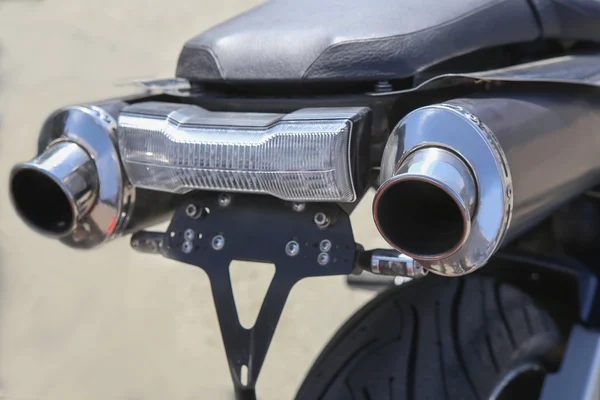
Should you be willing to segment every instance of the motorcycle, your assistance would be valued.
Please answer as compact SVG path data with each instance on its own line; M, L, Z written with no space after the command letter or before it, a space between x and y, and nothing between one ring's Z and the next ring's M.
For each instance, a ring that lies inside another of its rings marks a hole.
M17 214L34 230L74 248L89 249L130 233L133 250L156 254L202 268L209 277L236 398L256 399L255 385L288 294L296 282L307 277L347 275L349 284L362 287L390 286L348 320L321 353L298 392L297 399L594 399L600 397L600 306L595 258L600 241L600 74L600 4L591 0L462 0L454 3L434 0L315 1L272 0L189 40L180 53L175 78L142 82L130 96L61 108L48 117L41 129L36 157L11 169L9 192ZM253 328L240 325L232 292L229 265L238 260L273 263L277 268ZM366 249L354 240L349 215L370 188L374 188L373 218L389 249ZM171 221L165 233L144 230L160 221Z

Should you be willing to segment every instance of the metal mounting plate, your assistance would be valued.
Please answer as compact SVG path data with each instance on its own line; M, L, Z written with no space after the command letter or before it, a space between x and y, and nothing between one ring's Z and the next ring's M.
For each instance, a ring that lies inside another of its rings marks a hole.
M296 207L273 197L256 195L231 195L203 194L189 200L176 210L164 239L163 254L167 257L203 268L210 279L214 301L232 377L238 399L255 399L255 385L278 321L289 293L295 283L306 277L350 274L353 268L356 248L348 215L337 204L311 203ZM241 326L234 300L229 267L233 260L251 261L273 263L276 268L274 276L263 302L255 324L250 330ZM327 253L329 261L325 266L316 260L321 252L320 245L323 240L331 241L331 248ZM315 218L316 213L324 213L331 222L326 228L317 226ZM298 244L296 256L286 254L286 246L292 241ZM196 219L189 216L190 203L203 215ZM242 381L242 369L247 366L247 381Z

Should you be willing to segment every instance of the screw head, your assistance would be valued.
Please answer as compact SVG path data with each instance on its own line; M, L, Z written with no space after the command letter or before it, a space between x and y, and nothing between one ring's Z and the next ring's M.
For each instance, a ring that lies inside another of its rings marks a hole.
M306 208L306 204L301 202L296 202L292 204L292 207L295 212L303 212Z
M193 245L192 243L188 241L184 241L181 247L181 251L186 254L187 254L191 253L193 249Z
M326 253L330 251L332 247L332 242L327 239L325 239L320 242L320 249L321 251Z
M314 219L315 224L321 229L323 229L329 226L330 222L329 218L326 214L322 212L319 212L315 214Z
M286 244L285 250L287 255L291 257L293 257L300 253L300 245L295 241L291 241Z
M322 266L326 265L330 262L329 261L330 258L328 253L320 253L317 258L317 262Z
M220 207L226 207L230 205L232 200L231 195L226 193L223 193L219 195L218 199L218 203Z
M200 212L198 206L194 204L191 203L186 206L185 211L186 215L191 218L196 218L199 216Z
M194 240L195 238L195 233L193 229L188 229L184 231L184 237L186 241L190 241L190 242Z
M212 240L212 248L217 251L223 249L223 248L225 244L225 238L221 235L216 235Z

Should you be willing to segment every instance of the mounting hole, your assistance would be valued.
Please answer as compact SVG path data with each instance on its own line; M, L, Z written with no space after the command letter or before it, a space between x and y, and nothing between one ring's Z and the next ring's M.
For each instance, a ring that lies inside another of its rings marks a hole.
M210 212L210 208L206 207L202 210L204 210L204 214L207 216L209 215L211 211Z
M176 232L175 231L171 231L170 233L170 237L173 238L176 236Z
M246 365L242 365L240 372L240 377L241 383L243 386L247 386L248 384L248 368Z
M202 239L203 238L203 234L201 233L198 234L198 239Z

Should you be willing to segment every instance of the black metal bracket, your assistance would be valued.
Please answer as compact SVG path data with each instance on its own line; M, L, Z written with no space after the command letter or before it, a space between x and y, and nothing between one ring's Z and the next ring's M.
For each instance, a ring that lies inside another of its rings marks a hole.
M290 291L295 283L306 277L349 274L353 270L356 247L348 215L336 204L319 203L291 204L268 196L203 194L190 199L176 210L169 227L160 244L162 254L169 258L197 266L203 269L209 277L222 336L236 393L237 399L254 399L256 382L265 358L277 324ZM229 267L234 260L274 263L276 269L254 326L250 330L241 326L234 300ZM247 368L247 379L243 378L242 368ZM141 240L133 236L132 242Z
M546 298L558 303L572 310L574 315L578 315L581 323L587 327L600 328L600 294L596 272L588 264L576 259L567 257L546 257L534 254L503 249L494 255L486 267L477 272L504 281L509 282L527 292L540 301Z

